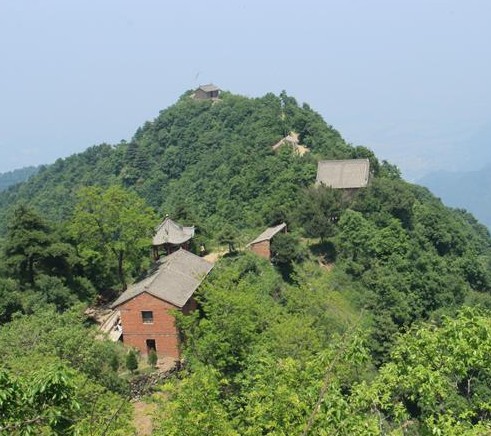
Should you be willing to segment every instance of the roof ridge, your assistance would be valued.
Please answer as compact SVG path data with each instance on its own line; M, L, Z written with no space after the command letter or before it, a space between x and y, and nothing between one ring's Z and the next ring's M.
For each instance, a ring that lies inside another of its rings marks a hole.
M283 229L287 227L285 222L282 223L275 226L269 227L257 236L253 241L246 245L248 246L265 240L269 240L271 239L278 233Z
M155 270L146 277L138 282L134 284L121 294L111 306L116 307L144 293L147 293L155 297L168 302L178 307L182 307L185 302L201 283L214 266L213 263L182 248L181 248L155 263ZM182 299L189 293L185 300Z

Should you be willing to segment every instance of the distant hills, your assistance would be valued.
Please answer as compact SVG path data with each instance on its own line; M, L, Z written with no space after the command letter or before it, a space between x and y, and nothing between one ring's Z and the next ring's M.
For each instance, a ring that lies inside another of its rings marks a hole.
M0 173L0 192L15 184L23 182L27 180L31 176L38 172L39 167L30 166L3 173Z
M440 171L429 174L419 180L418 183L428 187L433 193L441 198L443 202L449 206L468 210L481 222L491 229L491 163L480 170L476 171L460 172L454 172Z

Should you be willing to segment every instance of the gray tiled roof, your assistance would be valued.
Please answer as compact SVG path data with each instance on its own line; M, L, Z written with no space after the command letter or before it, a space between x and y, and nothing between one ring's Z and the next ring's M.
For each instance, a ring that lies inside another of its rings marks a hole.
M282 224L267 229L262 233L254 240L250 243L247 245L249 246L259 242L272 239L276 234L285 228L286 228L286 224L282 222Z
M202 85L198 88L206 92L219 91L220 89L216 86L212 84L208 84L206 85Z
M349 160L327 160L318 162L318 166L316 183L319 184L321 183L336 189L362 188L367 186L369 179L369 159L351 159Z
M173 221L167 216L162 223L157 227L155 236L154 237L152 243L155 247L167 243L175 245L179 245L184 243L194 237L195 230L194 226L192 227L185 227Z
M111 306L114 308L145 292L170 303L180 308L183 307L199 286L206 275L210 272L214 265L200 257L193 254L185 250L181 249L165 257L159 261L155 269L149 276L129 287Z

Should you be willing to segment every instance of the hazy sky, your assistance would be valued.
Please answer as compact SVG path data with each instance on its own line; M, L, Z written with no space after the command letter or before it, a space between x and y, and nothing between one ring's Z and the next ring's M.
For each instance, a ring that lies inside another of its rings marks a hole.
M491 3L487 0L323 0L281 1L265 0L229 1L63 0L0 0L0 172L32 164L48 163L101 142L115 143L122 139L130 139L137 127L174 102L186 90L210 82L232 92L253 97L284 90L301 102L308 102L352 144L369 146L382 158L397 164L408 179L415 179L431 170L480 168L491 160Z

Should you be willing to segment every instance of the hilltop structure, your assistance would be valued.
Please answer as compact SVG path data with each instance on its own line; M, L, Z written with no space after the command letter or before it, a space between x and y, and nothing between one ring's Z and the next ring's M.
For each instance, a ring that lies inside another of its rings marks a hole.
M206 85L202 85L198 88L197 89L192 97L198 100L208 100L206 99L217 100L219 97L220 89L216 86L212 84L208 84Z
M285 223L281 224L267 229L257 237L257 238L247 245L251 250L253 252L260 256L265 258L269 260L271 259L271 241L277 234L281 232L286 233L287 227Z
M137 348L143 355L147 355L152 349L156 352L159 359L171 359L175 361L179 359L180 336L172 311L179 310L186 315L196 309L196 302L192 296L206 276L213 269L213 264L183 249L180 249L159 261L153 271L144 279L131 286L113 303L111 307L119 310L123 343Z
M189 249L189 244L195 233L195 227L193 226L189 227L183 226L175 222L167 216L166 216L162 223L156 228L156 233L152 241L153 253L154 259L158 259L160 255L159 250L163 250L166 254L170 254L180 248Z
M370 179L370 164L368 159L350 159L346 160L327 160L319 161L318 164L316 184L323 184L334 189L355 190L367 187Z

